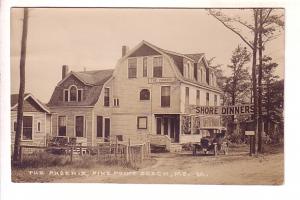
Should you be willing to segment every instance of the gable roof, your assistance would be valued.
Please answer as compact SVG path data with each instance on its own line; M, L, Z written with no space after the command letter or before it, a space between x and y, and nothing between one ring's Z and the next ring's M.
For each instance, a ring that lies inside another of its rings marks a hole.
M43 103L32 95L33 94L27 93L25 93L24 96L24 100L25 102L28 98L32 98L33 101L43 110L48 113L50 113L50 109ZM15 109L18 105L18 102L19 94L11 94L11 109Z
M105 69L107 70L94 70L90 71L70 72L64 79L59 82L54 90L54 91L48 104L47 105L51 107L58 106L94 106L98 100L102 90L103 86L107 80L108 81L112 76L114 70L110 69ZM79 102L65 102L63 99L63 92L65 88L61 87L61 84L71 77L72 76L74 76L85 85L84 96L83 100Z
M197 53L193 54L186 54L184 55L192 59L197 63L203 58L204 54L205 53Z
M61 80L58 84L59 85L62 83L72 75L73 75L83 83L83 84L88 85L101 85L107 81L112 75L114 70L112 69L104 69L106 70L101 70L83 71L77 72L71 71L65 78Z

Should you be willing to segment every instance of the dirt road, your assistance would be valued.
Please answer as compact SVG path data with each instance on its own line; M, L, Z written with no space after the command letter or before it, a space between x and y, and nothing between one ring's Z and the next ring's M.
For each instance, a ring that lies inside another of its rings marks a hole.
M117 183L157 183L180 184L268 184L277 185L283 183L284 171L283 153L270 154L266 155L261 155L257 157L249 157L246 152L242 152L232 153L226 156L222 155L214 157L212 156L192 156L190 152L178 154L168 153L153 154L153 158L150 166L134 170L125 169L119 170L103 170L100 168L90 169L85 175L80 177L54 180L53 182L84 182Z

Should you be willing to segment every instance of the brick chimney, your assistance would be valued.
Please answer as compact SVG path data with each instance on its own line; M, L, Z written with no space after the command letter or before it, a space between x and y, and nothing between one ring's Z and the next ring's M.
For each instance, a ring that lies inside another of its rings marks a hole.
M62 79L64 79L68 73L69 70L68 65L63 65L62 68Z
M124 45L122 47L122 57L123 57L128 53L129 49L129 47Z

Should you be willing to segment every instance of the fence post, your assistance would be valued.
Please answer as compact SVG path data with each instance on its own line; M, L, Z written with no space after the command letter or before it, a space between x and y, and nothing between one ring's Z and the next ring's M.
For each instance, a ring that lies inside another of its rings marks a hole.
M115 159L117 160L118 146L118 139L116 135L115 149Z
M128 160L131 165L131 155L132 157L131 153L130 142L130 137L128 140Z
M151 157L151 147L150 142L147 143L148 147L148 156Z
M70 155L70 160L72 164L73 158L73 146L71 146L70 150L71 148Z
M84 155L83 154L82 149L82 143L80 143L80 156Z
M143 149L144 144L142 144L140 148L141 152L140 150L141 154L141 162L142 164L143 160L144 154L143 156L144 152L144 147Z

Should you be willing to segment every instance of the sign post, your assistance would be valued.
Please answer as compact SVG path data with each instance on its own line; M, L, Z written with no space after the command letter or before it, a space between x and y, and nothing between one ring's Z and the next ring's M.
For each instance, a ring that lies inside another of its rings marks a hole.
M245 131L245 135L248 136L249 136L250 149L249 154L251 157L252 155L252 149L253 141L255 133L255 131Z

